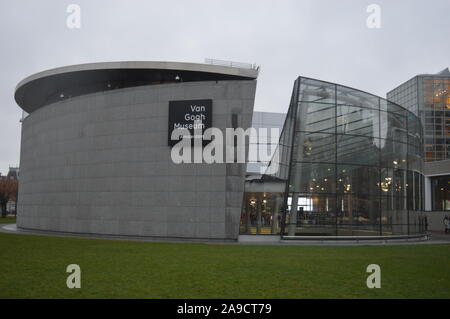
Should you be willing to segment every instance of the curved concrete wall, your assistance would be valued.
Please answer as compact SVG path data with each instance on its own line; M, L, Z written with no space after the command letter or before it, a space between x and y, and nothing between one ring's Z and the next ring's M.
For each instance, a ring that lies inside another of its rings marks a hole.
M240 81L196 82L146 86L107 91L73 98L45 106L29 115L23 122L21 153L21 181L20 185L17 223L19 228L81 233L140 236L233 239L237 239L245 173L245 164L173 164L170 155L170 148L167 144L168 124L168 105L170 100L213 99L213 126L223 129L231 126L231 114L238 114L239 126L247 129L251 124L256 84L255 80Z

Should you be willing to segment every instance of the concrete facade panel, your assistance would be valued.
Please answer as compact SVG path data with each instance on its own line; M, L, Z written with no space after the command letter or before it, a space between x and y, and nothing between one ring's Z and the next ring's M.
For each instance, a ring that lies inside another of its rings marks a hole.
M174 164L171 159L171 148L167 145L168 127L168 105L170 100L213 99L212 125L221 129L231 126L231 114L238 114L240 126L247 130L251 123L256 85L255 80L234 80L233 81L174 83L127 88L94 93L76 97L44 106L34 111L23 121L21 153L21 182L19 192L18 215L17 222L19 228L55 231L114 235L189 238L237 239L245 173L245 164Z

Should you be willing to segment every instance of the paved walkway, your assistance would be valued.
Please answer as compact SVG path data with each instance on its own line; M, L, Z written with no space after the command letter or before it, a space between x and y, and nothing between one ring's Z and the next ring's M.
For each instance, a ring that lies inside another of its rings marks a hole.
M107 235L54 232L47 231L29 230L18 229L15 224L0 224L0 233L7 233L29 235L38 235L60 237L92 238L99 239L117 240L138 241L153 242L186 243L226 244L243 245L283 245L290 246L294 245L305 246L362 246L373 245L377 246L396 245L415 245L450 244L450 234L446 234L443 232L431 232L431 240L413 241L387 241L343 242L322 242L300 241L293 240L273 241L246 241L244 242L215 240L183 239L165 239L148 237L136 236Z

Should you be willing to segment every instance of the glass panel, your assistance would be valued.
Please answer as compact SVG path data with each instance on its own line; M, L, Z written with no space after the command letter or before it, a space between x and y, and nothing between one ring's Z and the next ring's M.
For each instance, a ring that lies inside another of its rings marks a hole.
M381 151L380 161L381 167L407 168L407 144L396 141L391 140L387 140L381 139L380 142L382 148Z
M421 210L421 195L420 174L419 174L416 172L414 172L414 210L417 211Z
M422 126L421 126L419 118L415 117L412 113L408 113L407 117L408 123L408 131L410 136L419 137L419 139L422 135Z
M298 236L314 235L319 236L335 235L336 223L335 209L336 205L336 200L335 196L323 195L316 195L298 194L297 207L297 212L296 216L291 216L292 210L292 205L295 195L291 195L288 199L288 206L287 223L291 225L291 235L294 233Z
M378 110L379 108L379 99L378 97L365 92L342 86L337 85L337 103L342 104L358 106L362 106L373 109Z
M407 206L408 207L406 207L409 211L414 210L414 173L411 171L407 171L407 182L406 186L407 192L406 191L407 196L406 200Z
M379 189L380 173L378 167L365 166L353 165L338 165L337 168L338 173L337 176L337 193L364 195L378 195Z
M401 106L399 105L383 99L380 99L380 110L384 112L389 112L389 113L398 115L404 117L409 112Z
M305 162L296 162L292 164L292 171L290 181L290 191L306 193L335 193L335 169L334 165Z
M312 79L301 78L300 91L300 101L306 101L326 103L330 103L335 104L335 86L334 84Z
M432 194L432 209L438 211L450 211L450 175L445 175L447 176L443 176L435 177L431 178Z
M339 105L337 108L337 133L341 134L345 134L360 135L374 137L379 137L379 114L378 110L369 109L355 106Z
M387 196L406 196L408 186L406 178L406 170L399 169L393 168L381 168L381 194Z
M378 165L379 161L379 149L378 140L371 137L362 136L342 135L337 135L337 162L340 163L356 164L369 165Z
M380 137L387 139L393 139L399 141L406 142L407 130L407 125L406 118L403 114L399 114L380 111Z
M335 133L335 108L334 104L310 103L301 103L298 111L299 113L299 121L296 128L299 131L322 132Z
M281 214L282 205L284 197L282 193L252 192L245 193L242 209L240 224L240 234L277 234L280 232Z
M367 236L374 235L379 235L380 229L380 210L379 197L356 195L345 195L341 196L338 196L337 208L338 214L338 235L359 236L363 235Z
M408 212L406 209L406 197L382 196L381 202L382 210L382 225L383 235L400 235L408 233Z
M297 161L327 162L335 162L336 158L336 151L335 134L314 133L302 132L296 132L296 143L299 143L293 158Z
M408 212L409 216L409 234L412 235L422 233L426 231L428 227L427 228L428 221L426 217L422 212L416 211L410 211Z

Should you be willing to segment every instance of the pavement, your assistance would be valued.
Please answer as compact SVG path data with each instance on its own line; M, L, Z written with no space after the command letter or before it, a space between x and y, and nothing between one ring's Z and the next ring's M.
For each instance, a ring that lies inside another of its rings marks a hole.
M422 245L445 244L450 244L450 234L445 234L443 231L439 232L430 232L430 239L426 240L388 240L356 241L347 241L343 242L335 241L304 241L298 240L254 241L231 241L200 239L160 238L137 236L107 235L58 232L49 231L17 229L16 224L0 224L0 233L4 233L30 235L38 235L58 237L92 238L97 239L136 241L175 243L190 243L221 244L250 245L281 245L290 246L294 245L303 246L369 246L404 245Z

